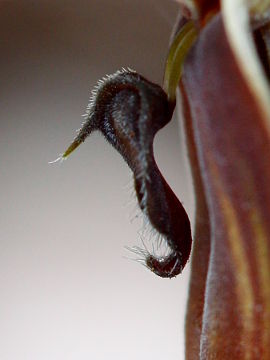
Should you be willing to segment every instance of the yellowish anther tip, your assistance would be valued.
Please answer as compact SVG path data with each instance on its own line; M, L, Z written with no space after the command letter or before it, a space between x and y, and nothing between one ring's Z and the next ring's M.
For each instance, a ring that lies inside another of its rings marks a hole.
M79 146L82 142L83 141L74 140L64 153L63 152L62 158L65 159Z
M64 153L60 155L57 159L54 160L49 162L49 164L53 164L58 162L62 162L67 159L68 156L82 143L82 141L74 140Z

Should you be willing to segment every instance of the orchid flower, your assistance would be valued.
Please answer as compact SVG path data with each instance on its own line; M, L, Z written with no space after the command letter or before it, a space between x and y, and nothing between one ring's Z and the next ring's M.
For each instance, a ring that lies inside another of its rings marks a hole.
M193 174L197 205L192 260L192 269L186 320L186 360L209 359L270 359L270 0L223 0L219 1L195 0L179 1L184 15L193 20L198 30L198 37L185 58L181 79L179 83L182 110L181 119L185 122L186 137Z

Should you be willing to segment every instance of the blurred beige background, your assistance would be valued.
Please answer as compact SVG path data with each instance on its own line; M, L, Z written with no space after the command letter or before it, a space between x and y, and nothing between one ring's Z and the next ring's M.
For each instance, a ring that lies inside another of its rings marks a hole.
M132 175L120 157L103 139L99 134L95 134L71 156L69 160L61 164L48 165L69 143L82 120L91 88L99 78L124 66L133 68L154 82L161 83L169 38L178 10L176 3L168 0L150 0L0 1L0 56L1 68L0 145L0 197L2 205L0 211L0 360L19 360L154 359L183 360L183 325L189 268L185 269L182 275L172 280L158 278L138 263L127 259L137 257L125 250L125 246L141 245L139 233L140 223L131 220L136 212L136 201L132 193ZM187 171L183 166L182 147L175 120L157 136L155 146L158 163L169 183L179 196L191 216L193 207L192 193Z

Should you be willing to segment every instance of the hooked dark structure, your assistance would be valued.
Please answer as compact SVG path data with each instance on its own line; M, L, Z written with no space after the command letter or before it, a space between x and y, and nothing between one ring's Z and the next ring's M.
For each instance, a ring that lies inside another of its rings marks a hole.
M124 69L100 80L97 86L93 91L86 115L86 120L75 139L61 158L65 158L74 150L95 130L99 130L107 140L123 157L133 172L134 176L136 194L140 208L148 218L151 224L166 241L171 251L168 256L158 257L146 253L145 265L157 275L166 278L170 278L180 274L190 256L192 239L189 219L181 203L163 177L158 168L154 158L153 149L154 135L171 120L174 107L174 103L169 102L166 94L161 87L150 82L134 71Z

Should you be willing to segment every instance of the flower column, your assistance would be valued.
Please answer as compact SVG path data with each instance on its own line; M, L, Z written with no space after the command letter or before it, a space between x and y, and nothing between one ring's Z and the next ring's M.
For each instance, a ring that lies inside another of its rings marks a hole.
M186 59L182 81L180 85L183 99L187 139L194 168L196 192L198 201L195 240L192 263L192 273L186 327L186 359L270 359L270 102L269 77L269 28L267 22L270 3L262 1L223 0L221 4L221 10L215 13L202 29L196 42Z

